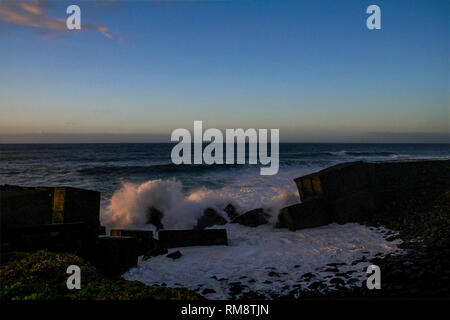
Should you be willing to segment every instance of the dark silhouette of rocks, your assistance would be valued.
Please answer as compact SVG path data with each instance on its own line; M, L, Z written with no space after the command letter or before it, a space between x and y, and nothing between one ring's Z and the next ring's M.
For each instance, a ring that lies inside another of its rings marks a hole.
M196 229L203 229L216 225L223 225L227 223L227 220L220 215L217 211L211 208L206 208L208 209L205 209L203 214L197 221L197 225L193 228Z
M236 209L232 204L228 204L224 209L224 212L226 212L230 220L232 220L236 218L239 214Z
M158 229L156 230L163 229L162 219L164 214L159 210L153 207L151 207L148 209L147 218L147 224L151 224L155 226Z
M266 213L264 212L263 208L257 208L240 215L233 220L232 223L238 223L245 226L252 227L256 227L260 225L267 224L270 216Z

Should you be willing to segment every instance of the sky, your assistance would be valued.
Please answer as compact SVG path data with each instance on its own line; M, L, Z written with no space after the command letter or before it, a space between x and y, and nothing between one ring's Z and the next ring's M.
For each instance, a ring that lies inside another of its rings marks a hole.
M177 128L193 129L193 120L203 120L203 128L251 128L280 129L280 142L450 142L449 0L418 0L276 1L128 1L112 0L86 1L0 0L0 143L59 142L169 142L172 131ZM66 30L66 7L75 3L81 8L81 30ZM381 10L381 31L366 28L367 6L377 4Z

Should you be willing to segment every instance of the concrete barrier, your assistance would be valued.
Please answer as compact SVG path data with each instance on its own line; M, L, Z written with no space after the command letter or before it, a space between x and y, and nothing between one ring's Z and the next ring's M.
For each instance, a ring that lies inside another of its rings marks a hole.
M96 246L93 252L94 254L90 259L93 264L108 276L113 277L118 277L132 267L137 265L138 259L138 241L135 237L117 236L99 236L97 240Z
M329 200L334 200L346 194L346 193L355 191L366 188L368 185L368 179L367 164L358 160L357 162L350 162L336 165L317 172L294 179L298 189L300 197L302 202L326 197Z
M200 246L223 245L228 245L228 241L227 236L226 229L208 229L204 230L163 230L158 233L160 245L166 248L170 248L190 246Z
M0 186L0 214L2 231L12 228L50 224L72 223L76 223L80 222L84 223L86 230L96 236L99 230L100 194L99 192L69 187L28 187L10 186Z
M3 241L7 241L11 249L25 251L29 251L43 249L47 249L53 251L63 251L68 252L75 251L83 247L83 244L87 238L93 240L90 236L90 234L86 234L86 228L84 223L64 223L62 224L54 224L14 227L6 229L2 236Z
M136 237L138 244L138 255L142 255L155 247L155 240L153 236L153 231L149 230L123 229L112 229L110 232L110 236L119 237L117 236Z
M287 228L292 231L304 228L308 228L320 226L328 224L332 222L332 219L330 215L330 209L327 202L319 200L314 200L307 202L293 205L283 208L278 215L277 228Z
M297 186L302 203L284 208L279 212L278 225L293 230L327 224L325 211L328 211L329 221L341 223L352 222L364 222L393 203L405 201L418 194L424 200L428 195L428 190L440 189L444 192L450 188L450 160L413 160L405 161L363 162L359 161L339 164L311 174L294 179Z

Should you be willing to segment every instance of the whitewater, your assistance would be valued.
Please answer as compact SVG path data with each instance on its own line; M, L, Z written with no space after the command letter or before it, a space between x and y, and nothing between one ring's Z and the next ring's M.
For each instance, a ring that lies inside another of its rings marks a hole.
M317 228L304 229L295 232L275 228L277 214L281 208L301 201L292 177L318 170L314 168L285 170L275 177L260 176L257 172L249 170L242 172L238 179L221 189L210 189L202 187L190 192L184 192L182 183L174 179L155 179L140 184L132 183L124 183L103 206L102 213L102 221L108 228L117 227L147 229L156 231L155 227L146 223L148 207L154 207L165 213L162 222L165 229L191 229L207 207L213 208L228 220L223 208L230 202L241 212L260 207L264 208L271 216L269 224L253 228L231 223L219 227L227 230L229 246L203 246L175 248L168 252L181 251L181 258L173 260L165 256L152 257L146 261L140 256L138 266L130 270L122 276L128 280L137 280L149 285L162 285L170 287L185 287L196 291L212 299L223 299L238 298L249 292L255 292L267 299L280 296L300 287L306 289L313 281L322 281L329 284L329 290L334 288L330 281L336 271L330 273L328 264L337 264L340 272L349 274L354 279L353 286L361 286L367 278L366 270L369 265L368 260L376 256L403 253L397 246L402 240L390 241L386 240L387 234L392 235L391 231L380 228L367 227L356 223L350 223L342 225L334 224ZM229 289L237 284L242 287L242 291L236 297ZM305 278L305 274L313 275Z

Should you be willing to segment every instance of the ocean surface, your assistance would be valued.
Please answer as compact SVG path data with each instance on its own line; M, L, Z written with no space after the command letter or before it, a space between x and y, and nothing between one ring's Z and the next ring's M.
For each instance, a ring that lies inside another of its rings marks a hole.
M342 162L360 160L371 160L375 161L390 160L450 158L450 144L322 144L288 143L280 144L280 168L278 174L271 176L260 176L260 165L174 165L171 161L170 154L174 144L166 143L132 144L8 144L0 145L0 184L6 184L28 186L71 186L100 191L102 195L102 206L104 211L110 205L113 195L128 192L121 197L139 197L140 191L144 195L162 197L161 193L166 193L166 198L157 201L180 202L183 198L196 202L202 201L220 206L229 201L246 208L264 205L275 210L284 205L298 202L298 196L293 178ZM147 199L148 204L157 200ZM167 208L171 204L159 204Z
M388 254L403 254L397 246L402 240L390 241L386 239L392 231L351 223L340 225L335 224L293 232L273 227L280 207L300 202L296 187L292 179L342 162L361 160L374 161L416 159L450 159L450 144L280 144L280 170L275 176L260 176L260 165L173 165L169 155L174 144L35 144L31 145L0 145L0 184L31 186L71 186L100 191L102 195L101 221L107 228L120 227L155 229L152 225L146 224L148 208L152 206L164 212L163 223L165 229L193 228L205 208L212 207L227 218L222 209L231 202L240 212L262 206L272 217L270 223L254 228L229 223L219 227L227 230L229 245L223 246L175 248L169 251L181 250L183 256L176 261L160 255L145 261L141 257L137 266L122 276L129 280L138 280L148 285L166 285L170 287L185 287L202 293L204 289L206 298L221 299L236 298L231 287L237 283L243 284L242 294L252 291L270 299L308 286L315 280L328 281L330 291L334 284L329 281L335 276L328 271L327 264L340 264L339 271L352 274L353 286L362 286L367 277L366 270L371 257ZM306 279L304 274L314 274Z

